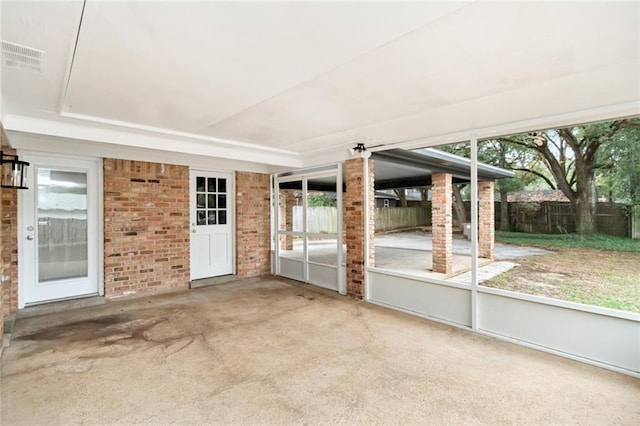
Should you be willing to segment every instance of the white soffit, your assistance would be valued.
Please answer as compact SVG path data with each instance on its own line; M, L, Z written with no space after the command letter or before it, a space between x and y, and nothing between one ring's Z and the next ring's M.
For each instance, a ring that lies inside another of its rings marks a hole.
M333 71L281 94L208 129L209 133L224 137L233 134L242 139L269 139L280 147L295 150L327 150L351 140L370 139L373 145L427 137L439 136L441 141L450 135L568 113L637 102L640 98L640 65L639 3L542 3L501 2L473 4L398 39ZM629 110L640 112L637 105Z
M2 1L0 5L2 12L0 24L0 39L45 52L43 68L44 73L38 74L3 65L0 82L4 101L4 114L20 114L29 115L37 111L59 112L59 108L66 82L66 74L75 42L82 9L82 1L56 2Z
M281 3L209 2L188 3L180 2L87 2L64 107L64 112L186 132L197 133L264 101L327 72L441 16L459 7L464 3L367 3L285 2ZM252 136L252 129L244 129L243 133L227 132L225 137L273 146L292 123L288 123L276 137L264 138L262 132ZM214 130L202 134L218 138ZM313 107L297 105L302 110ZM278 112L270 111L268 115L274 116Z

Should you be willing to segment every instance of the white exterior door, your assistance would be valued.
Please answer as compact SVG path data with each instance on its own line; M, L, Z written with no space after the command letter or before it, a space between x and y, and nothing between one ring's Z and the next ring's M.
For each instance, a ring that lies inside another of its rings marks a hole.
M233 204L232 175L228 173L211 172L192 170L190 174L190 207L191 237L190 241L191 275L191 280L233 274Z
M83 160L32 155L20 155L31 164L28 168L28 190L19 190L19 222L18 229L20 308L28 304L82 296L97 295L100 291L100 220L99 160Z

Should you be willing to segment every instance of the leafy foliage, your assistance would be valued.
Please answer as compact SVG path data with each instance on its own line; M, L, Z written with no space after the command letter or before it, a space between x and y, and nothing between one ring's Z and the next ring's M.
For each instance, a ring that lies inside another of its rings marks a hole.
M535 181L543 182L552 189L560 189L576 208L578 231L582 236L595 232L595 206L599 192L605 194L610 201L622 200L635 204L640 204L640 117L634 117L610 121L560 128L481 141L478 146L478 159L483 162L507 169L515 170L518 174L515 178L498 181L497 188L502 194L532 185ZM469 158L469 143L441 148L445 151Z
M328 196L324 193L310 193L307 198L307 202L309 207L336 207L337 203L336 199Z

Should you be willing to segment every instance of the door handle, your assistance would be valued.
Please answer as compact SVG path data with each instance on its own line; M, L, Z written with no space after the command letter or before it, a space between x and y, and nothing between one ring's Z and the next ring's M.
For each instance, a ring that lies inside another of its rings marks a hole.
M34 235L28 235L27 234L26 239L32 241L30 240L34 240Z

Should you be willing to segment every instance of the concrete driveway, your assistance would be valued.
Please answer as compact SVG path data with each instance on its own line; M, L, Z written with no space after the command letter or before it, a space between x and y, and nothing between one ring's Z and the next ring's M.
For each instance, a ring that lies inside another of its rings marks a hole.
M2 355L1 424L30 424L351 424L495 424L504 423L531 424L637 424L640 420L640 380L485 337L467 331L350 300L324 290L283 279L260 278L152 297L109 302L100 306L28 318L17 318L11 344Z

